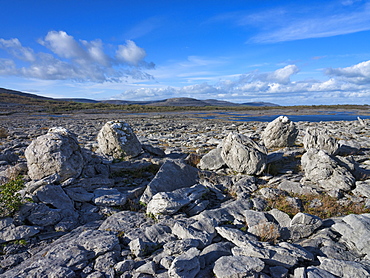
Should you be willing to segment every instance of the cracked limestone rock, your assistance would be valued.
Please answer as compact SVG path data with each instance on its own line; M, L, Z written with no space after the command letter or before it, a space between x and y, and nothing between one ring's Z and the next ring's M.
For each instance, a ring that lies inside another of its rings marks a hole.
M27 162L29 176L33 180L40 180L51 175L56 174L58 175L61 182L62 182L70 178L77 178L81 173L84 165L84 161L82 152L75 135L68 130L62 127L55 127L50 129L49 129L47 134L38 137L32 141L25 151L25 155Z
M318 185L328 191L331 190L340 190L347 191L351 190L355 183L355 179L351 173L345 168L341 166L332 158L325 152L321 150L314 149L310 149L301 157L301 163L305 173L305 177Z
M333 155L337 153L339 147L338 140L331 135L328 131L324 130L320 130L316 128L308 127L310 128L307 128L305 136L303 138L303 143L304 147L306 150L313 149L317 149L322 150L329 154L329 155Z
M129 124L119 121L108 121L102 128L99 132L97 138L98 143L100 151L104 154L112 157L116 159L127 158L138 156L141 152L142 148L141 144L137 138Z
M252 139L244 135L235 133L231 133L224 139L222 147L221 155L227 166L233 170L240 173L244 173L250 175L257 175L261 174L264 170L266 166L267 160L267 151L265 147L260 145L252 140Z
M280 116L268 124L266 128L262 134L262 136L264 143L267 148L275 148L273 147L279 148L293 146L298 134L298 130L295 124L291 121L290 121L288 117L284 116Z

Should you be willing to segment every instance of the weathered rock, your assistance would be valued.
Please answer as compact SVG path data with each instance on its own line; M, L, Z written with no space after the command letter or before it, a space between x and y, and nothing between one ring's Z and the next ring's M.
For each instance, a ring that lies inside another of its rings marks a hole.
M57 223L61 220L62 216L60 209L52 209L47 206L44 204L32 204L32 207L28 214L27 220L34 225L45 227L46 226L53 225Z
M99 132L97 138L99 146L100 151L104 154L112 157L117 159L134 157L140 154L142 148L140 143L132 129L129 124L121 121L108 121L102 128Z
M296 271L294 274L295 274L294 278L336 278L338 277L329 272L325 270L321 269L317 267L309 267L305 270L303 270L301 276L296 275Z
M198 169L195 168L187 164L182 160L167 160L161 167L154 178L148 185L145 191L140 199L141 202L148 204L152 197L156 194L160 192L170 192L180 188L189 187L197 183L198 177Z
M92 200L96 205L101 206L122 206L126 203L127 199L127 197L116 189L117 188L99 188L94 191L94 196Z
M235 195L238 199L241 198L248 199L249 195L256 190L257 190L256 182L256 178L253 176L246 176L235 182L229 189L230 194Z
M48 133L39 137L32 141L25 151L25 156L27 160L28 169L28 173L31 179L35 180L39 180L51 175L56 174L60 177L60 181L64 181L68 179L77 177L81 174L84 164L82 152L75 135L65 128L59 127L49 129Z
M288 214L285 213L277 209L273 209L269 211L268 210L267 215L268 215L272 216L274 220L278 223L280 227L288 227L290 224L291 220Z
M338 190L349 191L354 186L355 180L353 176L346 168L339 166L339 164L327 154L323 151L315 149L309 149L302 157L301 162L305 173L305 177L318 185L328 191L334 189Z
M61 209L74 210L74 206L73 202L59 185L58 185L49 184L42 187L41 187L34 192L34 196L41 202L47 204L49 204L56 208Z
M120 250L119 241L117 237L114 232L109 231L93 230L88 230L86 231L82 231L78 236L76 240L77 244L85 248L86 250L93 251L95 255L100 255L113 250Z
M124 273L122 272L130 271L134 269L135 261L130 259L126 259L128 260L121 261L117 263L114 267L115 270L119 273Z
M35 235L39 233L41 228L37 227L23 225L21 226L15 226L14 224L10 224L10 225L0 230L0 243L1 243L22 239L26 239Z
M367 181L358 181L355 183L356 187L352 192L356 195L358 196L362 196L368 198L370 198L370 180L365 180Z
M200 243L200 241L196 239L193 239L190 238L186 239L181 239L167 242L163 247L166 254L171 256L174 255L179 255L183 253L192 248L196 248L199 247Z
M262 134L263 142L267 148L279 148L293 146L295 142L296 138L298 134L298 130L293 122L289 120L289 118L285 116L280 116L268 124L263 133Z
M192 219L186 219L182 220L177 220L172 228L172 233L181 239L196 239L200 241L200 247L203 248L211 243L213 238L216 234L214 227L210 221L206 219L199 221Z
M264 170L266 166L267 156L267 151L265 147L258 144L248 137L242 134L230 133L224 140L222 144L222 148L221 155L228 167L235 171L251 175L257 175L261 174Z
M148 144L142 144L142 148L146 151L153 155L160 157L164 157L165 156L165 152L161 149Z
M199 253L200 253L198 249L196 248L192 248L187 251L174 259L168 271L168 273L170 277L179 278L193 278L197 275L200 270Z
M258 273L262 271L264 267L264 263L260 259L251 257L243 256L223 256L215 262L215 265L213 270L217 278L227 278L250 277L257 277Z
M152 253L155 249L156 245L155 245L152 243L143 241L142 239L138 238L135 239L131 241L130 240L129 246L132 253L133 254L137 257L143 257Z
M312 215L300 212L295 215L291 220L289 229L290 231L290 238L294 240L295 240L307 237L310 235L317 229L322 226L322 221L319 217Z
M304 148L307 150L312 149L316 149L321 150L326 152L327 154L332 155L336 153L339 147L338 142L339 141L326 130L320 130L316 128L307 128L305 135L303 139Z
M352 261L347 261L331 259L326 258L322 257L319 257L320 263L321 263L318 267L327 271L337 276L338 277L348 278L359 277L370 277L370 268L365 266L360 263Z
M156 271L156 265L153 261L149 261L141 266L134 271L137 273L142 273L146 274L155 275Z
M233 246L231 243L227 242L218 242L220 243L215 243L208 246L204 248L200 254L200 258L205 261L204 262L205 266L211 266L218 259L223 256L228 256L232 255L231 250Z
M221 147L217 147L202 157L198 165L199 168L205 170L217 170L223 167L225 164L224 160L222 158L221 153L222 149Z
M214 209L206 210L195 216L192 218L199 220L207 219L212 222L216 225L220 225L227 222L238 222L242 223L245 219L244 215L244 211L252 208L252 202L244 199L240 199L223 205L219 208Z
M175 190L171 192L160 192L154 195L150 202L148 203L147 208L147 213L151 213L155 215L162 214L166 215L170 215L174 214L183 207L189 204L193 201L197 200L209 191L202 185L198 184L188 188L182 188Z
M148 239L153 242L161 244L164 244L171 241L175 240L177 238L171 233L171 229L167 226L159 224L155 224L150 226L145 229L145 234Z
M242 232L243 231L234 228L224 227L215 227L216 230L219 235L239 247L249 247L253 246L256 241L257 243L257 237L251 234Z
M135 212L131 211L122 211L116 213L109 217L100 225L99 230L113 231L116 232L122 232L126 234L133 230L141 228L145 228L145 227L153 224L155 222L150 218L146 217L144 213Z
M244 210L245 221L248 227L251 227L260 224L267 223L268 221L268 219L266 217L264 212L255 211L253 210L246 210L245 212Z
M350 246L354 246L357 249L359 253L365 255L365 259L370 260L370 214L364 214L358 215L352 214L342 218L343 222L339 222L334 224L331 229L333 229L342 235L341 241L342 240Z
M283 278L287 277L288 273L288 269L284 267L280 266L274 266L269 268L272 278Z
M85 188L81 187L73 187L71 188L65 188L64 190L69 197L74 201L83 202L87 202L91 201L94 196L94 194L87 191Z

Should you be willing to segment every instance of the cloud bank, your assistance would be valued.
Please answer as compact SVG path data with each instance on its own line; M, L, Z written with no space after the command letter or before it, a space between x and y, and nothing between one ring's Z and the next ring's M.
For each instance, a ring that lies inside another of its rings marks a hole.
M43 38L37 42L49 50L48 52L36 52L31 48L23 46L17 38L13 38L8 40L0 38L0 49L4 50L8 53L10 57L5 59L0 59L0 75L7 75L48 80L70 80L100 82L123 82L126 78L143 79L150 79L153 77L144 71L154 67L154 64L145 62L146 53L144 49L138 46L132 40L127 40L125 45L119 45L113 55L108 55L101 40L97 39L92 41L78 40L63 31L51 31Z
M219 99L237 102L262 101L271 101L280 104L292 105L299 104L307 104L307 100L323 104L326 103L330 104L334 100L340 103L352 103L351 99L355 99L357 104L360 98L370 98L370 61L366 61L346 68L334 68L326 69L325 72L328 76L328 79L324 81L314 80L292 81L291 77L299 72L299 68L295 65L288 65L271 72L264 72L254 71L241 75L237 78L224 80L218 82L214 84L204 83L180 87L143 88L128 90L121 94L113 97L114 99L137 100L145 100L162 99L174 97L191 97L201 99Z

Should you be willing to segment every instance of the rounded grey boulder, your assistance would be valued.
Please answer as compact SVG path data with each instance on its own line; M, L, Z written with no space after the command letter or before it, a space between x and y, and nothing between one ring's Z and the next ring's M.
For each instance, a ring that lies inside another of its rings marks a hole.
M289 118L285 116L280 116L268 124L265 130L263 131L262 136L264 143L267 148L279 148L293 146L298 134L298 130L293 122L289 120Z
M27 162L29 176L33 180L39 180L54 174L59 176L60 181L64 181L70 178L77 178L81 173L84 165L84 161L82 152L75 135L68 130L62 127L55 127L48 130L48 133L39 137L32 141L25 151L25 155Z
M225 162L228 167L237 172L252 175L257 175L261 174L264 170L266 166L267 156L267 151L265 147L258 144L248 137L244 135L235 133L230 133L224 140L222 144L222 149L221 154L222 158Z
M110 121L105 124L99 132L97 138L99 148L103 154L110 156L116 159L127 158L138 156L141 152L142 148L141 144L137 138L129 124L118 120L116 121Z

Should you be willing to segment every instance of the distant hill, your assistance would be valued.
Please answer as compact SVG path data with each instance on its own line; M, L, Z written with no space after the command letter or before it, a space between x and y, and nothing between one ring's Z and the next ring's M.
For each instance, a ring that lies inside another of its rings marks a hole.
M268 107L275 106L280 106L278 105L273 103L265 102L249 102L247 103L243 103L240 105L251 106L264 106Z
M115 100L105 100L99 101L90 99L80 98L52 98L40 96L36 95L37 94L25 93L8 89L0 88L0 94L7 94L8 96L12 96L12 103L15 103L18 99L13 96L19 96L23 98L21 102L24 102L24 98L28 98L31 100L43 101L44 100L50 100L62 102L93 103L92 104L98 103L102 103L118 105L141 105L160 106L191 107L204 107L208 106L223 107L230 107L253 106L280 106L272 103L262 102L251 102L239 104L226 101L219 100L213 99L199 100L194 98L183 97L152 101L137 101ZM3 95L2 99L5 99L5 95ZM0 104L2 101L0 98Z
M54 99L52 100L64 101L84 103L98 103L101 101L92 100L92 99L76 98L57 98L59 99Z
M43 100L53 100L55 99L51 98L35 95L37 94L25 93L18 91L2 88L0 88L0 93L2 93L16 95L20 96L25 97L33 98Z

